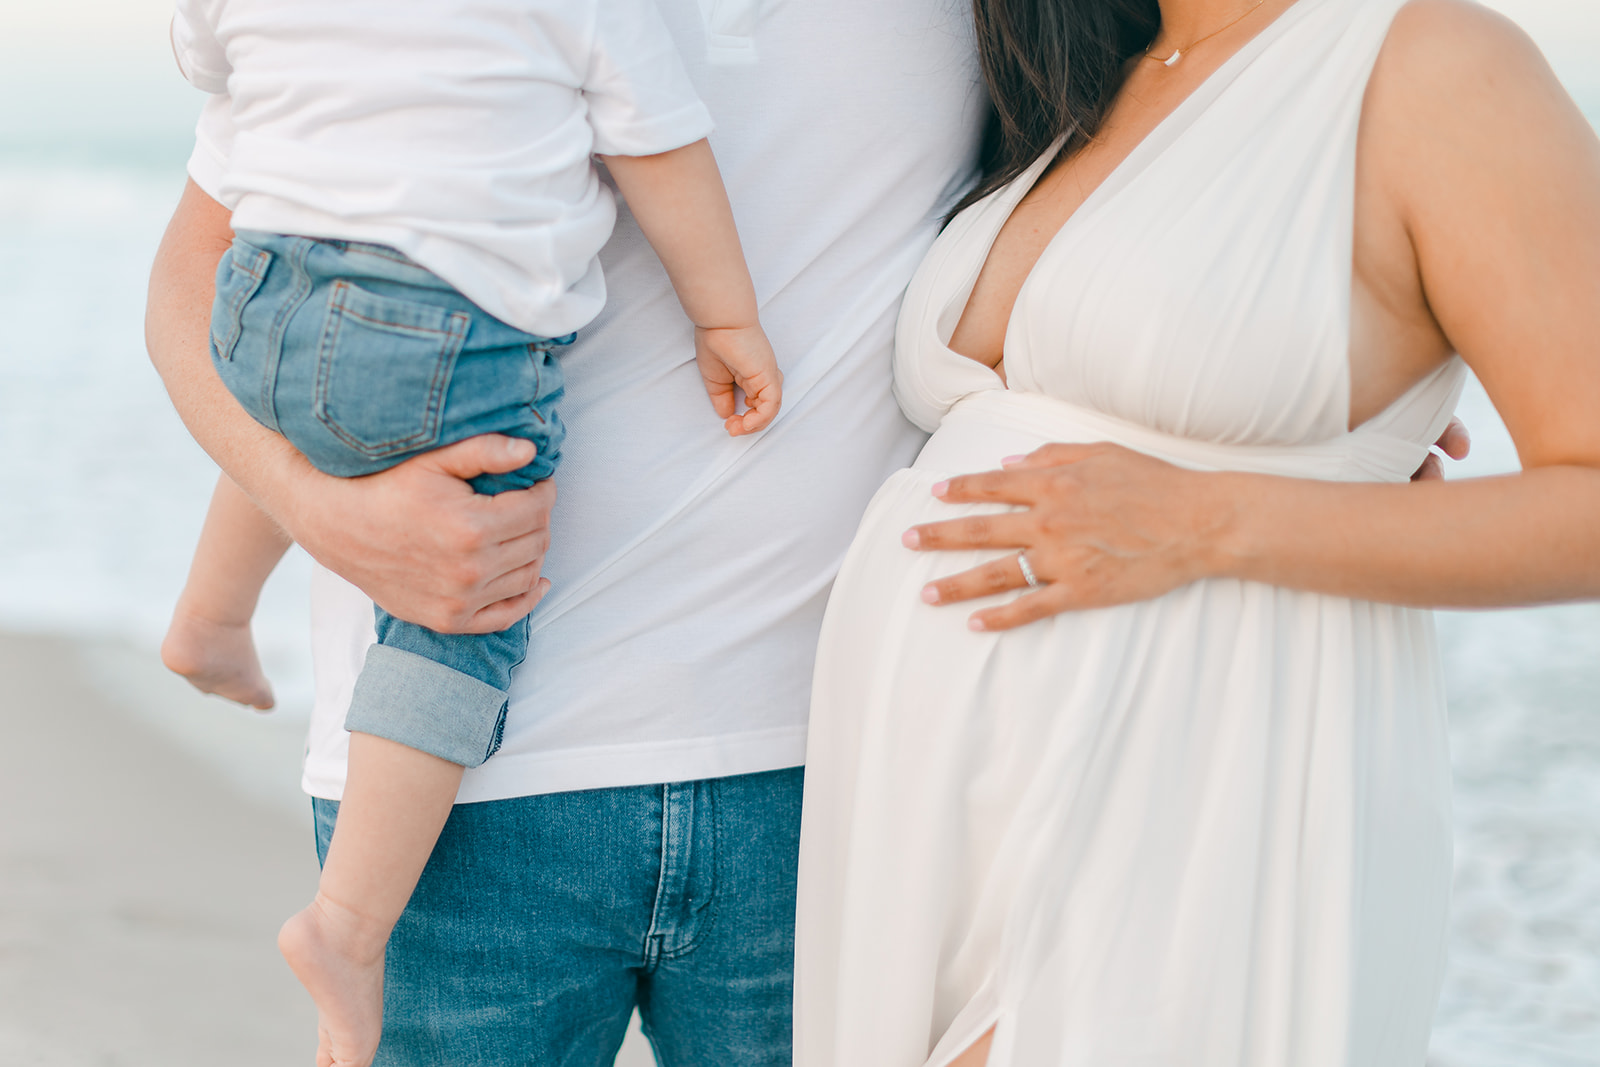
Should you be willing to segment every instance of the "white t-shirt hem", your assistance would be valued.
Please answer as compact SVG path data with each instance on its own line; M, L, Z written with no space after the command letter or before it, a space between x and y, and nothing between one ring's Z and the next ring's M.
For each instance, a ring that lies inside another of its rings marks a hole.
M603 746L539 753L499 754L467 773L456 802L471 803L603 788L619 788L728 777L803 766L807 731L802 725L749 733L676 741ZM305 767L302 789L314 798L338 801L343 795L345 766L342 759L320 768Z

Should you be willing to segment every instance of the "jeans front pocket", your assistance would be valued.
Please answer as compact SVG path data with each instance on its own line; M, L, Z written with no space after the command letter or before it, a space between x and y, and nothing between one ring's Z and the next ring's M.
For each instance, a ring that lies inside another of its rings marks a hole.
M320 344L313 402L313 415L344 443L367 458L381 459L431 447L440 439L446 397L454 367L466 339L471 319L466 313L419 302L377 295L342 279L334 284Z
M211 319L210 336L214 359L221 362L230 360L240 337L245 306L261 287L273 257L271 253L237 238L219 264Z

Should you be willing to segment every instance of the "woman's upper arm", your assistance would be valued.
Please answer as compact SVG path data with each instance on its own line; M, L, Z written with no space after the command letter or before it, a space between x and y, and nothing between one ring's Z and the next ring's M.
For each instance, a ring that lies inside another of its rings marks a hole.
M1529 38L1509 20L1465 0L1414 0L1398 16L1380 62L1385 134L1382 166L1412 240L1428 306L1452 344L1480 377L1517 444L1524 467L1558 464L1600 465L1600 276L1600 141Z

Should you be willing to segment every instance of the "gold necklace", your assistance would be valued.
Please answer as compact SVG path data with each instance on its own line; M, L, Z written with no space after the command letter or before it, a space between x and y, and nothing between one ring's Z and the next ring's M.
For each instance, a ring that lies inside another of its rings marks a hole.
M1258 1L1233 20L1216 30L1191 42L1183 48L1174 50L1172 54L1164 60L1152 55L1149 49L1144 52L1143 58L1161 62L1165 66L1170 68L1175 65L1188 53L1199 44L1214 37L1236 25L1263 5L1265 0Z

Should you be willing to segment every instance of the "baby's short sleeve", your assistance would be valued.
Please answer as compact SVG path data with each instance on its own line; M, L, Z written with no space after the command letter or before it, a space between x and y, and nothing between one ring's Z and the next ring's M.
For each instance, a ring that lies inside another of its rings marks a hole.
M212 5L202 0L177 0L171 27L171 41L177 64L184 77L197 88L209 93L223 93L227 91L227 80L231 70L225 51L217 38L212 20Z
M676 45L653 0L598 0L592 48L583 90L597 154L635 156L659 154L707 137L714 125L711 116L692 85Z

